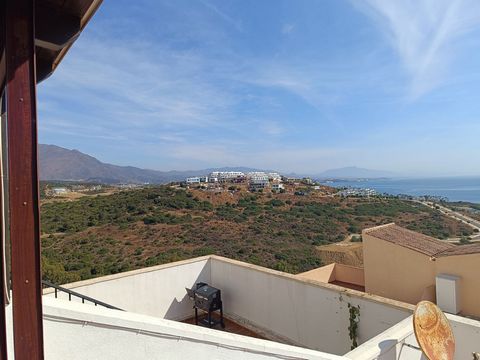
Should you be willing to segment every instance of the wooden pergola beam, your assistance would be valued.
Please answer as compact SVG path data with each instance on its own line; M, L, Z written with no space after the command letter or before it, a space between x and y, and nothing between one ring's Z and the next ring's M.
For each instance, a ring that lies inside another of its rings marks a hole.
M43 345L41 267L40 249L38 172L36 98L34 15L34 0L6 0L6 57L8 152L11 261L14 345L15 359L22 360L39 360L44 358Z
M55 51L59 51L68 45L74 42L81 32L81 20L80 18L65 12L58 8L53 8L46 5L42 2L37 2L35 9L35 45L44 48Z

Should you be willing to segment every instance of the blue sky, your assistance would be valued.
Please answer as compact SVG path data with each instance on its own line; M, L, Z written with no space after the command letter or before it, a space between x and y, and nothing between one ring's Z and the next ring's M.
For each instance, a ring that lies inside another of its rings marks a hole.
M408 176L480 175L480 2L476 0L344 0L208 0L144 1L106 0L55 73L38 88L39 137L41 142L77 149L110 163L164 170L180 170L222 166L247 166L305 173L316 173L332 168L355 166L386 170Z

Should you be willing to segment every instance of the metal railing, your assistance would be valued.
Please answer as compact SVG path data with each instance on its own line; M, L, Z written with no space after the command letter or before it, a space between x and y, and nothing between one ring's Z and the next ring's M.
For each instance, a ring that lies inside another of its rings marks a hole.
M76 297L81 299L82 303L85 303L85 301L92 303L96 306L99 305L111 309L119 310L124 311L124 310L96 299L90 297L71 290L54 284L46 280L42 280L42 284L46 286L54 289L55 298L58 298L58 292L62 292L68 294L68 300L72 302L72 296Z

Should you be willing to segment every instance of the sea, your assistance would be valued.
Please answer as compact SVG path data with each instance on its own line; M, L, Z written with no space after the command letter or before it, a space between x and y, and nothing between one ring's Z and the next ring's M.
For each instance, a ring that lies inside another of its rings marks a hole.
M454 177L448 178L427 178L415 179L411 178L393 179L369 179L347 180L320 181L321 183L327 185L335 187L342 187L372 189L380 193L395 195L403 194L413 196L421 196L425 195L442 197L446 198L450 201L462 201L476 203L480 203L480 177Z

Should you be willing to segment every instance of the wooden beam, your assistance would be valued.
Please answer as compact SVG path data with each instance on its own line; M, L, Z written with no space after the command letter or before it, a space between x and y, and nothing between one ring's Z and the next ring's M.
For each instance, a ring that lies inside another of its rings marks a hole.
M9 187L12 291L15 360L40 360L44 358L43 345L41 268L39 226L39 203L36 104L36 91L34 33L34 0L6 0L6 56L7 90L7 108Z
M81 28L81 20L80 18L65 12L59 7L51 7L37 0L35 8L35 44L40 47L55 51L60 51L61 49L74 42L80 34Z
M0 6L0 87L1 95L3 95L5 88L6 71L5 48L5 42L6 38L5 33L5 10L6 12L5 2L3 1Z
M3 194L2 189L0 189L0 214L1 218L0 248L0 325L0 360L7 360L7 345L6 334L7 330L5 313L6 303L6 292L8 289L5 283L5 271L9 271L5 267L4 261L6 262L5 252L6 248L4 247L3 238L6 231L4 227L5 221L1 221L5 215L4 213ZM3 129L2 123L5 121L5 105L4 88L1 89L2 97L1 95L0 125L0 129ZM0 162L0 180L3 179L3 165L2 165L4 158L3 156L2 141L0 141L0 155L2 158ZM4 185L3 180L0 181L0 185L3 189ZM4 134L0 134L1 138ZM3 16L0 21L4 19Z
M5 93L5 81L6 77L5 60L5 42L6 38L5 15L6 9L5 2L2 2L0 6L0 86L0 158L1 156L0 165L0 186L2 187L0 190L0 222L1 226L0 233L0 237L2 241L0 241L0 328L0 360L8 360L7 355L7 342L6 338L7 330L5 311L7 301L6 297L8 289L7 285L5 282L6 276L5 272L8 271L6 267L6 258L5 254L6 248L4 241L6 232L5 225L4 203L3 190L4 185L3 168L3 163L5 158L3 155L3 142L4 136L3 129L4 129L3 125L6 118L5 114L6 110Z

